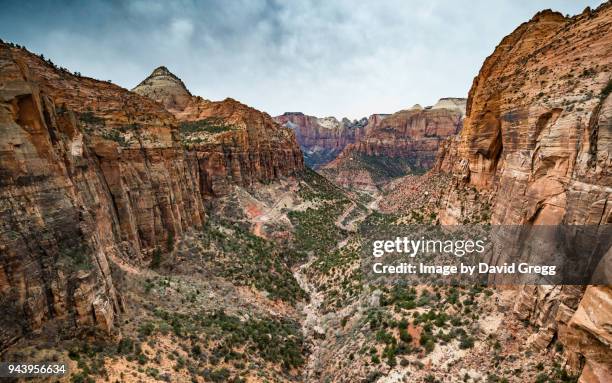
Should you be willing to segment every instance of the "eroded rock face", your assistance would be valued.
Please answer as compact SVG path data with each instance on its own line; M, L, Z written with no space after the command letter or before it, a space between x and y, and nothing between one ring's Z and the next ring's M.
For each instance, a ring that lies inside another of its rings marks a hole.
M467 99L463 98L448 97L446 98L441 98L436 104L432 106L432 109L445 109L457 111L464 115L465 115L466 111Z
M179 111L184 109L193 97L184 84L179 78L168 70L164 65L157 68L144 80L132 90L132 91L152 99L159 101L168 111Z
M212 134L212 141L202 144L185 141L179 130L179 122L161 104L112 84L70 74L26 51L0 43L0 312L0 350L25 333L36 331L52 319L68 329L96 326L105 331L111 331L116 317L123 310L121 297L111 272L116 263L148 264L153 254L166 251L186 229L200 227L206 220L205 200L223 191L221 186L230 183L250 184L260 180L270 180L302 169L302 157L292 132L281 128L267 115L232 100L217 103L207 102L196 117L211 116L229 120L234 128L220 135Z
M461 111L442 108L422 109L424 110L414 109L400 111L389 116L371 128L366 136L354 144L354 151L378 157L405 158L411 160L416 168L428 169L432 166L441 141L458 133L462 125L462 115Z
M440 215L443 225L460 223L458 207L464 185L472 186L492 200L492 224L546 224L599 225L612 223L612 210L610 199L612 189L610 136L612 132L612 100L609 95L612 63L612 8L609 3L592 12L589 8L576 17L568 18L551 11L540 12L502 40L491 56L486 60L469 93L466 118L460 137L445 144L436 163L436 170L453 173L455 182ZM602 352L610 355L610 326L605 323L612 315L608 302L611 296L609 288L590 286L588 290L556 287L549 289L541 286L536 289L529 287L521 290L515 309L518 315L540 326L541 331L532 343L538 347L545 347L557 336L567 347L570 367L579 370L586 360L584 382L598 381L593 376L611 376L610 360L597 356Z
M180 104L176 103L169 110L180 123L180 140L189 150L190 156L195 161L201 175L200 185L203 193L213 196L218 196L226 194L230 185L250 186L257 182L268 182L283 176L288 176L303 169L303 157L294 134L290 129L282 127L267 114L250 107L230 98L220 101L212 101L189 95L189 100ZM159 67L142 83L151 82L157 85L154 92L140 85L132 90L165 105L175 98L166 95L176 93L175 88L184 87L181 80L165 70L159 73Z
M443 99L434 107L423 108L418 105L395 113L384 118L371 120L365 135L353 144L348 145L336 159L325 166L323 172L337 183L345 187L366 190L375 190L392 179L411 173L420 173L431 168L435 162L437 151L447 138L455 135L461 130L463 116L460 99ZM371 180L371 184L365 184L367 179Z
M301 148L304 153L306 165L316 170L336 158L341 151L348 145L357 141L364 136L369 124L370 119L363 118L359 120L350 121L346 117L340 121L333 117L318 118L313 116L309 116L298 112L293 113L289 112L273 118L278 122L294 131L298 142Z

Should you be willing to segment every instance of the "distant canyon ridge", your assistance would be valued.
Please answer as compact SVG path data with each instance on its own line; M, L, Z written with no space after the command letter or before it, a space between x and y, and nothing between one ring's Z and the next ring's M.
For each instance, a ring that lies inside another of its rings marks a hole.
M294 131L298 142L304 154L305 164L315 170L323 167L341 155L346 148L348 152L355 150L378 156L403 157L414 157L427 168L433 164L431 153L434 157L438 146L431 143L457 133L462 118L465 114L466 98L442 98L435 105L422 107L418 104L412 107L392 114L380 113L354 120L343 118L310 116L300 112L287 112L273 119ZM423 143L425 136L430 141L426 154L414 153ZM388 122L383 121L388 117L393 117ZM443 115L450 118L438 118ZM398 146L395 141L401 141ZM436 146L432 153L431 148ZM406 143L413 140L412 144Z
M201 312L193 322L185 313L156 313L156 321L171 317L180 346L193 339L181 332L198 325L242 331L245 325L267 330L253 339L245 357L261 353L259 373L280 371L276 345L290 362L285 381L295 381L309 372L297 322L283 322L301 316L327 319L321 338L321 374L361 382L383 349L376 339L392 339L384 349L395 350L395 334L386 335L387 322L376 319L365 325L362 298L382 312L381 302L360 279L336 270L359 270L351 226L360 218L375 223L385 213L385 223L520 225L528 229L537 225L588 225L609 228L612 218L612 2L569 18L549 10L540 12L503 39L482 66L466 99L444 98L430 108L418 106L354 121L286 113L275 118L230 98L215 102L191 94L180 79L163 66L157 68L132 91L70 72L16 45L0 42L0 308L0 350L20 348L25 341L39 342L39 335L84 340L92 328L108 339L119 330L130 336L146 307L176 302L175 310L207 303L217 309L242 309L235 321L221 311L202 320ZM502 371L506 374L521 374L537 351L556 353L581 383L605 383L612 374L612 286L546 286L512 286L495 292L513 296L508 310L534 333L516 348L503 349L505 360L490 352L492 366L518 359L522 369ZM334 313L300 312L268 294L282 288L297 302L309 295ZM215 282L192 296L164 295L152 305L135 306L137 296L151 296L211 281ZM391 371L411 379L423 369L413 362L403 365L390 358L374 378ZM224 280L205 267L224 257L245 261L245 274L230 275L236 268L220 264ZM186 284L178 285L179 276L154 273L156 258L187 269ZM218 346L207 337L194 343L188 364ZM494 331L505 344L515 345L517 330L500 321ZM416 344L427 345L425 325L411 315ZM485 373L484 359L471 351L455 353ZM473 295L448 313L465 316L467 306L474 307ZM522 237L505 237L509 251L529 242ZM265 224L279 232L274 243L261 237ZM237 288L242 278L260 275L250 288ZM236 306L232 294L239 290L249 305ZM316 257L292 272L291 268L306 259L306 249ZM377 343L356 343L362 334L370 334ZM610 275L610 263L601 262L596 271ZM111 371L127 363L107 358ZM446 382L449 371L437 371L438 376ZM232 246L239 237L245 238L243 247ZM208 358L216 369L221 359ZM326 179L304 167L315 167ZM226 210L215 209L223 198ZM487 347L491 337L474 348ZM252 370L250 361L240 369ZM143 370L138 360L133 371ZM230 229L222 221L232 219ZM373 334L380 322L382 332Z

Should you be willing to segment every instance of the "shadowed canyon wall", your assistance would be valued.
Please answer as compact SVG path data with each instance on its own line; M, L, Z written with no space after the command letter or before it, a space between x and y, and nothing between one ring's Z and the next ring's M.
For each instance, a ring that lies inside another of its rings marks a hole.
M267 115L232 100L213 102L174 93L169 109L189 102L194 112L180 121L213 118L216 125L204 124L204 130L197 124L182 129L179 121L159 103L109 83L74 75L22 49L0 43L0 307L1 349L24 334L41 329L50 320L70 330L94 326L110 332L117 314L123 310L121 297L113 277L113 263L142 264L148 262L155 252L165 251L186 230L200 227L206 220L206 200L227 191L231 184L248 186L290 175L303 169L302 156L292 132L279 126Z

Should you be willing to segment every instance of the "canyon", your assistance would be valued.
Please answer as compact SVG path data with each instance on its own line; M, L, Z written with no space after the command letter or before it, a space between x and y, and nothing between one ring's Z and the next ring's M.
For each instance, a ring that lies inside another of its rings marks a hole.
M375 120L383 118L385 115L375 115L357 120L351 121L344 117L340 122L334 117L317 118L317 117L305 115L299 112L287 112L282 115L274 117L275 120L295 132L296 138L304 154L306 165L315 170L326 164L335 158L348 145L354 143L362 138L365 134L368 127L373 125Z
M295 111L274 117L232 99L213 101L192 94L180 78L162 65L130 91L110 83L74 74L16 45L0 42L0 312L0 357L4 360L58 360L67 363L71 374L60 381L335 382L559 382L606 383L612 375L612 288L608 285L534 285L488 286L380 284L368 279L362 268L368 233L378 230L393 232L402 226L521 225L529 233L535 226L566 225L596 227L603 235L612 222L612 98L612 5L607 3L572 17L548 10L537 13L501 41L476 75L467 98L443 98L430 108L421 106L353 121L309 116ZM506 249L521 250L525 237L505 237ZM595 271L610 276L610 249Z
M465 99L453 98L442 98L433 106L424 108L419 105L397 112L368 124L366 133L362 138L347 146L337 157L322 168L321 172L338 184L347 189L372 193L378 191L389 181L408 174L422 174L433 166L438 149L446 139L459 133L462 127L465 110Z
M375 114L352 121L346 118L339 121L334 117L321 118L305 115L300 112L288 112L273 118L278 122L293 130L305 157L306 165L316 170L323 168L338 157L352 157L354 153L383 158L408 158L415 169L428 170L432 165L439 142L458 132L461 127L461 120L465 114L466 99L458 98L442 98L436 104L424 108L417 104L411 108L392 114ZM329 168L341 167L339 159L335 164L330 164ZM388 117L392 119L384 122Z
M22 49L0 44L0 56L2 71L1 107L2 219L2 259L0 263L0 285L3 313L14 313L15 317L3 315L2 345L6 346L26 332L37 331L47 320L62 321L70 329L92 324L110 332L116 314L122 311L121 297L114 286L109 263L147 264L155 253L166 251L187 229L202 227L207 220L206 199L227 193L231 185L249 186L257 182L268 182L303 170L302 156L293 133L277 125L269 116L230 99L215 103L191 96L182 83L163 68L153 72L153 82L159 75L176 82L176 87L166 91L168 105L183 109L166 109L159 103L109 83L73 75Z

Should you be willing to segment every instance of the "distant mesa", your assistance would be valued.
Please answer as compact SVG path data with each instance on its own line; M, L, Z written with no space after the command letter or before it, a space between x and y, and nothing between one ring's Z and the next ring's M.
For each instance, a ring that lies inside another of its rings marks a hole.
M362 149L369 156L391 158L410 158L418 168L427 169L432 166L440 140L455 134L460 130L462 118L465 114L467 100L463 98L446 97L439 100L435 105L423 107L419 104L393 114L374 114L369 117L356 120L343 118L339 121L334 117L322 117L308 116L301 112L287 112L275 117L276 121L295 131L296 137L305 156L305 163L313 169L320 169L340 157L344 150L352 151ZM343 161L352 161L355 156L351 157L344 155ZM382 121L391 116L388 125ZM419 146L420 141L428 143Z
M436 104L431 107L433 109L446 109L460 111L464 116L466 112L467 98L448 98L441 98Z

